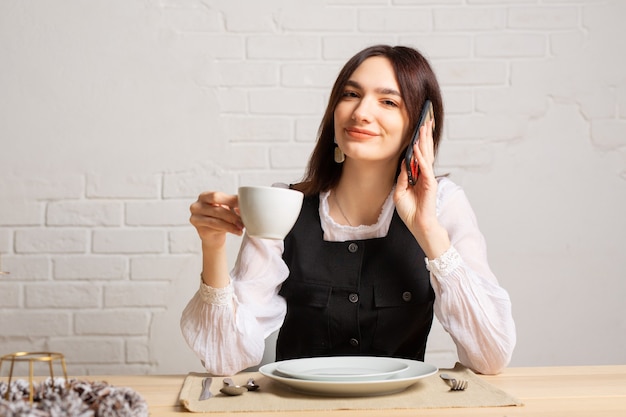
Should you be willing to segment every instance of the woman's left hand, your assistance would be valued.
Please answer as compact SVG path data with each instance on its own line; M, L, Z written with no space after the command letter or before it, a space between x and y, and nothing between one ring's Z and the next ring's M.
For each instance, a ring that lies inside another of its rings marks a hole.
M401 163L401 171L398 178L394 195L394 200L397 212L415 237L422 248L430 259L436 258L448 249L450 245L447 232L438 222L436 210L436 204L438 183L434 173L434 142L432 132L432 120L420 128L419 140L414 146L414 155L419 167L419 175L416 183L413 187L409 183L405 164Z

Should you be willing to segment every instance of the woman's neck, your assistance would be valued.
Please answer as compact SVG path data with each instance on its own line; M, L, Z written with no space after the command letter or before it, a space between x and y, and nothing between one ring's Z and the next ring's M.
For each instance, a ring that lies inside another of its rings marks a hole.
M383 206L395 183L395 168L392 172L387 166L380 169L363 169L363 167L353 167L347 164L343 168L342 175L338 184L331 192L329 203L330 214L336 222L352 226L376 224Z

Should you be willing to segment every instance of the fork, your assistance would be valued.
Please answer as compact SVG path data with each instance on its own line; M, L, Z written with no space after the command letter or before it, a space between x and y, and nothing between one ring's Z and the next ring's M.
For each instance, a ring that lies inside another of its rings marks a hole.
M464 380L458 380L454 378L447 374L440 374L440 377L446 381L450 386L452 391L462 391L466 389L468 385L468 381Z
M212 397L213 396L210 390L210 386L212 382L212 378L208 377L207 378L203 378L202 383L202 390L199 399L199 401L203 401L208 399Z

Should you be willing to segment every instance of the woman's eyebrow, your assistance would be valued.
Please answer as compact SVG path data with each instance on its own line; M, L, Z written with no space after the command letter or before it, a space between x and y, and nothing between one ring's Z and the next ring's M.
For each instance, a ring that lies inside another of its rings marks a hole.
M395 95L401 98L401 96L400 92L392 88L378 88L374 91L379 94L390 95ZM361 90L363 90L362 86L357 82L353 80L349 80L346 82L346 86L354 87L355 88Z

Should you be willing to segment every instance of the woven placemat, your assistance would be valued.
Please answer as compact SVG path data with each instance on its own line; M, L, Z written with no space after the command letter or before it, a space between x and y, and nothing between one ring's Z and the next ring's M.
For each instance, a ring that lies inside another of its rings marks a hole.
M288 387L257 372L240 374L233 376L234 383L243 384L251 377L262 387L258 391L248 392L241 397L229 397L219 393L221 378L213 378L220 381L212 384L211 391L214 395L210 400L198 401L201 390L202 379L211 375L199 373L190 373L185 379L179 397L180 403L190 412L245 412L355 409L409 409L432 408L517 406L522 404L518 399L486 382L467 368L457 363L453 369L442 369L436 374L419 380L402 392L382 396L364 397L328 397L298 393ZM450 391L449 386L439 377L439 373L447 373L470 382L466 391Z

